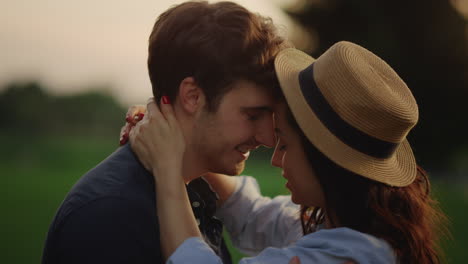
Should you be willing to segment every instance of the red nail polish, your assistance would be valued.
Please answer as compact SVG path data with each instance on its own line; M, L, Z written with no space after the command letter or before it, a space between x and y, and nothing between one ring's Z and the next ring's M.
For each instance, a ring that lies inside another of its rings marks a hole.
M170 101L168 96L163 96L162 99L163 104L170 104Z
M120 138L120 144L121 146L125 144L128 140L128 136L129 135L125 134Z
M138 115L138 120L142 120L144 116L144 113L138 113L137 117Z
M125 122L131 123L132 121L132 117L131 116L127 116L125 120L127 121Z

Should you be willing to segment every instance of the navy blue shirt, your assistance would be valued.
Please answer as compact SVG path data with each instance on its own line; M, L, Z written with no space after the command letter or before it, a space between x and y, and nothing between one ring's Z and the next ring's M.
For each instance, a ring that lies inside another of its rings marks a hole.
M160 237L156 206L156 199L153 176L143 167L128 144L117 150L105 160L82 177L69 192L59 209L50 227L45 246L42 259L42 264L70 263L101 263L164 263L160 247ZM224 263L231 263L231 258L222 237L222 223L213 216L216 208L216 194L212 192L208 184L200 177L186 186L195 216L200 224L200 230L208 244L222 259Z

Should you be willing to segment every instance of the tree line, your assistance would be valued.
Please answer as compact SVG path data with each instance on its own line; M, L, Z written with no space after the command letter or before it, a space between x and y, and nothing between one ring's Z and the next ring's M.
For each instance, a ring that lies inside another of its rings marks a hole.
M59 96L51 95L39 82L31 82L21 83L17 82L6 85L0 94L0 131L5 134L14 135L21 135L29 137L38 137L60 135L112 136L118 139L118 133L123 125L125 117L126 109L117 102L112 96L100 91L92 91L66 96Z

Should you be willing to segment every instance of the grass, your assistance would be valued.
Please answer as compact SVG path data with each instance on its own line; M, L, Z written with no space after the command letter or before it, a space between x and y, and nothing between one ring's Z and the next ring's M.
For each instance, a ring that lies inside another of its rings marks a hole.
M80 176L93 167L117 148L117 136L113 138L79 137L69 137L65 136L40 138L0 135L2 139L2 147L0 151L0 168L2 172L0 179L0 184L3 188L1 195L0 212L2 212L0 232L1 239L0 243L2 263L39 263L41 258L43 246L48 228L56 210L67 192ZM467 187L448 183L435 185L436 194L440 201L443 209L451 219L451 230L453 234L453 240L447 241L444 245L449 263L465 263L468 257L466 249L468 245L468 226L464 223L467 219L468 197ZM244 174L257 176L263 194L271 196L287 193L278 169L271 167L266 160L271 152L260 150L260 153L254 153L248 163ZM232 254L235 262L243 256L231 248Z

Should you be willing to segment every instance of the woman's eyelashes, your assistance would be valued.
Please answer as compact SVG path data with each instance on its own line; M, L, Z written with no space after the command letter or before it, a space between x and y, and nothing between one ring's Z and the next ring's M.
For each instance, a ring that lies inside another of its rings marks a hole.
M286 149L286 145L284 141L285 140L282 140L278 134L278 132L276 135L278 139L276 145L276 149L279 151L285 151Z

